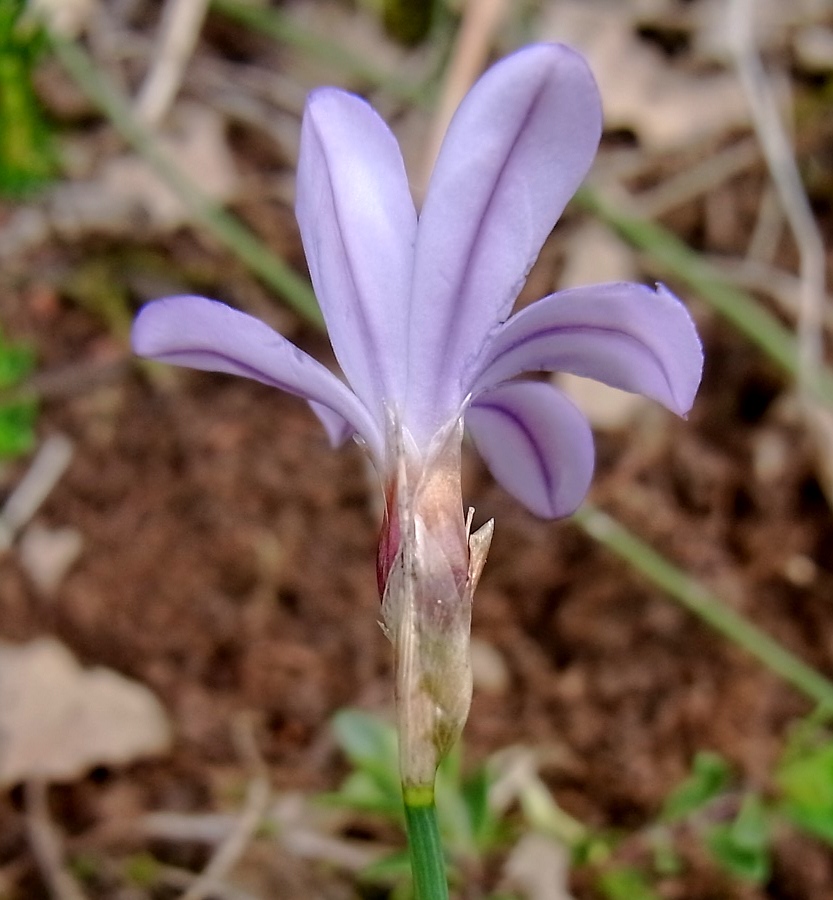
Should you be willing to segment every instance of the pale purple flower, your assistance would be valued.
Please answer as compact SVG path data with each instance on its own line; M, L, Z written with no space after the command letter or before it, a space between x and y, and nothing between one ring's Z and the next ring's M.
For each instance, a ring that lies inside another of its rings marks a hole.
M349 385L260 321L220 303L196 296L176 296L147 304L134 323L133 344L137 354L180 365L247 376L308 399L336 445L353 434L363 442L383 477L391 478L390 423L394 419L414 451L425 454L434 436L463 415L467 430L497 480L536 515L553 518L571 513L586 494L593 468L593 443L587 420L558 388L546 382L515 380L518 375L541 370L571 372L650 397L681 416L690 409L700 378L703 352L685 307L667 290L628 283L596 285L551 294L510 317L514 301L549 232L590 167L601 133L601 107L595 82L582 57L562 45L534 45L509 56L487 71L464 99L448 130L420 213L415 210L398 144L387 126L363 99L335 88L321 88L310 95L304 116L298 169L296 213L314 287L338 361Z
M549 232L590 167L601 134L601 109L595 82L581 56L561 45L536 45L516 53L489 69L465 98L450 124L419 215L415 209L398 145L387 127L365 100L329 87L312 92L304 114L298 170L296 213L314 287L345 382L260 321L220 303L196 296L172 297L146 305L135 321L132 341L137 354L171 363L246 376L306 398L336 445L353 435L365 445L385 485L386 515L379 544L378 569L384 626L394 645L402 784L431 790L436 765L463 727L471 698L469 635L472 597L489 548L491 522L474 535L462 515L460 448L464 424L498 482L542 518L573 512L587 492L593 466L593 443L587 420L556 386L537 380L517 380L525 372L568 371L651 397L681 416L689 410L700 381L703 351L685 307L668 291L625 282L553 293L510 317L515 300Z

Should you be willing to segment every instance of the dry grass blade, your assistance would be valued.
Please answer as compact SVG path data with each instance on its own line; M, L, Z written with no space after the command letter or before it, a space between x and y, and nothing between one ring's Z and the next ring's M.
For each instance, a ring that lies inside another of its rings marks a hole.
M422 166L414 189L419 198L424 194L435 161L450 121L460 102L486 65L493 38L508 9L507 0L468 0L465 5L462 21L454 46L424 152Z
M222 881L240 859L266 814L271 792L266 768L257 748L253 725L249 716L242 716L234 722L234 735L239 754L243 760L254 773L247 790L245 802L234 829L219 846L204 870L182 895L182 900L203 900L213 894L218 883Z
M655 219L675 208L715 189L727 181L755 165L760 160L760 151L755 141L750 139L733 144L695 166L685 168L682 172L661 182L656 186L640 192L634 199L635 207L640 214L648 218Z
M85 895L64 864L63 858L62 841L50 818L48 809L47 784L41 780L32 780L25 785L26 815L26 825L30 845L40 870L54 900L86 900Z
M824 244L802 183L795 157L781 120L775 99L755 45L753 35L753 0L732 0L729 8L730 14L729 31L733 38L732 45L738 75L747 98L754 126L775 188L799 250L802 294L798 328L799 346L799 382L802 389L810 387L817 378L822 359L821 320L825 288L825 267Z
M801 180L800 173L754 40L754 5L752 0L733 0L729 6L731 43L739 78L747 97L755 130L761 145L775 189L798 248L800 263L801 295L798 319L798 386L807 423L816 445L817 461L820 478L829 502L833 502L833 410L818 403L813 396L818 385L823 361L822 326L825 295L825 250L823 240Z
M140 90L135 109L137 115L146 125L155 126L160 122L172 104L182 82L187 64L195 48L210 0L168 0L163 11L161 27L161 36L152 66Z
M55 434L44 441L29 469L0 511L0 553L10 547L16 535L32 517L49 495L66 470L72 458L73 450L72 442L65 435Z

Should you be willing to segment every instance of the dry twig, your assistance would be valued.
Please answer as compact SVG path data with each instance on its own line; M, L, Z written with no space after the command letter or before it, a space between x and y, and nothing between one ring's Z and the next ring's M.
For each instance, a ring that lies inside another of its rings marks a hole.
M742 288L770 298L792 319L797 319L799 314L802 286L800 278L790 272L758 260L752 256L740 257L732 257L704 254L704 258L728 280ZM833 331L833 295L826 293L823 300L822 321L825 329Z
M135 113L146 125L155 126L161 121L170 107L180 87L186 67L195 47L209 4L209 0L167 0L163 11L160 29L161 37L158 43L158 50L150 70L142 85L136 102Z
M266 767L259 753L250 716L241 716L234 723L234 735L239 754L253 773L246 795L244 805L234 828L218 847L202 873L183 894L181 900L203 900L214 892L217 886L238 862L266 814L271 792Z
M196 876L186 869L170 865L163 865L158 868L157 873L160 881L166 885L175 889L184 891L182 898L201 880L202 876ZM260 898L250 892L218 881L211 885L211 900L260 900Z
M47 791L47 784L39 779L25 783L25 820L30 845L39 868L54 900L85 900L85 896L64 864L61 838L49 817Z
M755 130L762 147L774 186L798 248L800 261L801 296L797 328L798 350L798 387L807 423L816 442L820 479L829 501L833 504L833 411L817 401L817 391L823 365L822 319L825 294L825 256L824 243L802 183L795 157L779 114L775 99L756 48L753 33L753 0L731 0L729 28L738 75L748 100Z
M420 200L423 196L435 161L450 121L460 102L486 65L494 36L507 11L508 5L507 0L466 0L462 21L446 73L442 91L436 109L424 153L422 168L415 186L415 193Z
M759 201L756 221L747 246L747 258L765 264L771 264L775 257L784 229L784 214L776 192L771 183L767 183L764 187Z
M8 499L0 512L0 553L9 548L18 532L32 517L54 488L66 470L72 457L73 449L71 441L65 435L55 434L46 439L41 446L30 467Z
M635 207L639 214L648 218L658 218L667 212L717 188L727 181L755 165L760 160L760 151L756 140L748 139L733 144L714 155L709 155L701 164L687 167L678 174L666 179L655 186L639 192L634 198Z
M825 291L825 268L824 245L799 174L797 163L782 123L774 97L755 45L753 34L753 0L731 0L729 29L738 75L748 100L755 130L761 145L775 188L799 250L802 296L798 327L800 350L799 386L804 391L814 386L822 360L821 325L822 308Z

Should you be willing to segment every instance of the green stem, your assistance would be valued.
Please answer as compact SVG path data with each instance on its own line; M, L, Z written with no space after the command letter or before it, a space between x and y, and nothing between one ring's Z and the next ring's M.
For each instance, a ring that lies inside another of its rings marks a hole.
M448 900L448 885L443 851L437 821L433 787L408 788L403 786L405 817L414 883L416 900Z
M101 77L91 60L78 45L52 33L50 37L53 49L63 66L90 100L99 107L122 137L154 170L157 174L176 194L200 225L234 253L266 284L283 297L289 306L308 320L319 326L323 325L323 319L308 281L297 273L242 223L207 197L157 145L155 138L134 116L127 101L106 78Z
M675 566L617 521L589 504L585 504L572 519L590 536L614 552L702 620L754 656L771 670L818 703L833 710L833 683L795 656L779 643L727 605L700 583Z
M739 331L754 342L778 365L794 379L799 375L798 345L795 336L749 294L728 282L717 269L675 235L659 224L623 210L590 187L584 185L574 198L580 205L621 235L631 245L646 252L659 267L694 291ZM833 373L828 366L823 368L815 385L817 400L833 404Z

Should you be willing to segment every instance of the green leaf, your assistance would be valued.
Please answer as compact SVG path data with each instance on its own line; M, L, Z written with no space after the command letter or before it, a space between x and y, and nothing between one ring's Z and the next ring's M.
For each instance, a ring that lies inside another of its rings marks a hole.
M366 712L353 709L342 709L335 714L332 725L337 743L351 762L359 768L374 767L396 768L398 764L396 731L393 726Z
M658 874L664 876L676 875L682 871L683 865L679 854L674 844L671 832L661 826L657 826L649 838L653 855L653 861L654 871Z
M124 868L125 878L134 885L141 888L151 888L159 878L161 867L157 859L147 852L141 852L127 858Z
M759 795L750 792L744 798L737 816L732 823L716 825L709 829L705 837L707 846L715 858L727 871L736 876L755 883L763 883L768 879L771 871L769 823L766 809Z
M609 869L601 874L596 885L606 900L660 900L659 895L655 892L646 878L638 869L623 866Z
M32 400L19 400L8 403L0 403L0 458L13 458L27 453L34 447L36 438L34 428L37 415L37 404ZM35 352L28 345L6 342L0 331L0 391L11 388L20 383L35 368Z
M34 447L36 443L36 437L34 428L37 416L37 405L32 401L0 406L0 458L10 459L29 453Z
M776 774L776 780L784 796L779 809L799 827L828 842L833 844L833 742L828 742L819 747L810 749L780 766Z
M372 773L365 771L357 771L348 775L338 791L318 796L319 802L332 806L377 814L398 822L403 818L403 805L401 789L398 783L392 788L384 784Z
M393 726L370 714L359 710L345 709L336 713L332 725L337 743L354 766L374 781L379 795L387 799L388 804L396 804L401 816L401 790L399 774L398 747L396 732Z
M320 796L319 802L347 809L378 815L402 825L404 813L402 791L399 777L397 739L393 726L370 714L356 709L346 709L338 711L331 722L337 743L355 768L346 778L337 792Z
M369 865L360 872L361 881L391 886L402 880L411 880L411 867L410 856L408 850L396 851Z
M489 802L489 791L491 784L490 774L486 766L480 766L465 781L462 787L462 794L468 813L473 838L479 852L485 852L494 847L500 832L500 822L490 807Z
M25 4L19 0L4 0L0 17L0 192L13 197L25 195L47 182L55 173L57 167L51 133L42 112L32 85L32 71L37 51L41 43L39 30L19 27Z
M34 368L35 358L34 351L30 347L20 344L5 344L0 333L0 389L12 387L29 375Z
M700 809L723 791L729 782L730 770L727 762L720 756L711 752L700 752L694 758L691 775L680 784L666 799L660 818L666 822L672 822L686 817Z
M384 0L383 7L383 19L385 28L389 34L399 42L409 46L415 45L424 40L430 29L434 4L428 0Z

